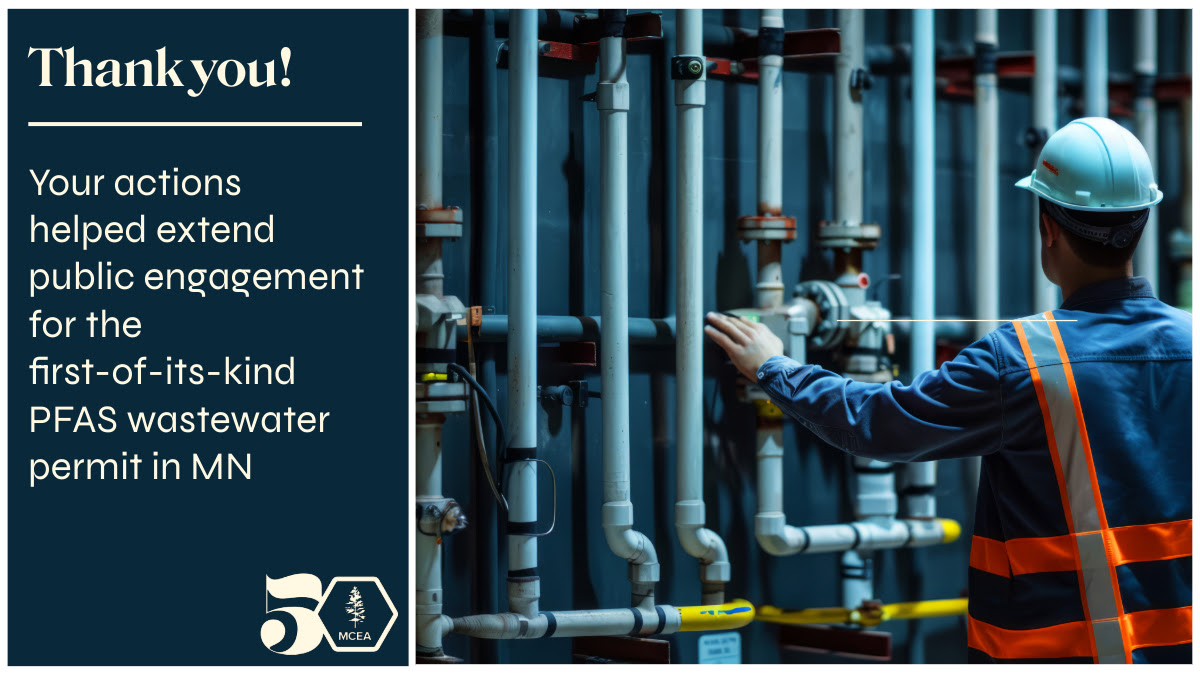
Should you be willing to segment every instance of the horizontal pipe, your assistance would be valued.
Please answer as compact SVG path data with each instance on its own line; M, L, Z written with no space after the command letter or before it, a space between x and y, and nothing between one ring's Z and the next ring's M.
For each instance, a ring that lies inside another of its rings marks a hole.
M599 341L602 322L600 316L537 316L537 340L545 342ZM629 342L634 345L669 344L674 342L676 320L672 317L662 319L632 318L628 319L629 329ZM483 315L476 336L481 341L503 341L507 336L508 315Z
M958 598L911 602L883 605L879 611L867 611L837 607L794 610L785 610L772 606L763 606L758 609L755 619L764 622L793 625L814 624L860 624L866 626L875 626L885 621L907 619L923 619L967 614L968 598Z
M735 599L734 601L718 605L678 607L681 625L679 630L684 632L697 631L728 630L740 628L753 621L756 613L754 606L749 602L743 599Z
M817 553L840 552L849 550L868 551L887 549L910 548L950 543L958 539L962 528L957 522L947 519L918 520L908 519L875 519L851 523L797 527L788 525L783 512L763 512L755 516L755 536L761 547L772 555L783 556L801 553Z
M536 322L539 342L564 342L599 341L601 318L597 316L538 316ZM629 321L630 343L634 345L666 345L674 343L676 335L676 319L672 317L658 319L630 317ZM936 337L956 340L968 340L972 338L974 323L965 318L942 317L933 325ZM508 315L483 315L475 336L481 342L499 342L506 340ZM911 318L897 317L892 324L892 331L899 336L910 336L912 328ZM1004 321L988 323L994 328Z
M672 634L681 631L707 631L736 629L749 624L755 618L755 608L747 601L739 599L722 605L676 607L665 605L648 608L601 609L593 610L542 612L532 617L511 613L467 616L453 619L451 629L453 633L488 639L532 639L555 637L658 635Z
M564 10L543 10L538 10L538 29L539 39L544 40L571 42L574 38L574 25L577 20L595 20L599 17L593 12L579 12ZM707 23L702 26L704 51L716 56L729 56L734 47L756 37L756 31L747 28L724 26L713 23ZM445 10L448 33L459 34L452 29L456 28L460 31L474 23L476 10L466 9ZM497 37L508 36L509 10L498 9L494 11ZM676 33L676 26L664 15L662 23L662 37L673 37Z

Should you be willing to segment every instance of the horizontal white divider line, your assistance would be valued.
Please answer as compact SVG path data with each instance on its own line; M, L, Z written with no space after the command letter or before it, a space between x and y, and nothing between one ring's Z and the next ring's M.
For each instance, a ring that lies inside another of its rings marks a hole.
M337 121L312 121L308 122L300 121L30 121L28 127L359 127L363 126L363 122Z

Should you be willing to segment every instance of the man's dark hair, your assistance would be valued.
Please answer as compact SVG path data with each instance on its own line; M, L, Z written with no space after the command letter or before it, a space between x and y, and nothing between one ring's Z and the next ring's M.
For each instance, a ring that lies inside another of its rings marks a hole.
M1138 230L1133 236L1129 244L1120 248L1087 239L1071 231L1048 210L1046 200L1039 197L1039 211L1059 223L1064 237L1072 251L1086 264L1103 267L1115 267L1122 266L1130 260L1140 240L1144 227ZM1144 214L1145 210L1113 212L1084 211L1064 208L1071 217L1086 225L1108 228L1123 225L1136 220ZM1039 230L1044 232L1044 225L1039 216Z

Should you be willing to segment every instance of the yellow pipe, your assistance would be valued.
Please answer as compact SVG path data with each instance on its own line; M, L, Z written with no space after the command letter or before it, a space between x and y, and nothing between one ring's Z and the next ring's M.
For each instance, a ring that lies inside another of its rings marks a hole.
M957 522L951 519L939 518L935 520L942 524L944 534L943 543L948 544L957 540L961 534L961 525Z
M796 610L782 610L773 606L763 606L758 609L755 620L773 623L798 625L805 624L859 624L867 626L875 626L884 621L903 619L920 619L967 614L968 599L962 598L900 603L884 605L877 611L866 611L859 609L835 608L820 608Z
M735 629L743 627L755 619L755 608L751 603L743 599L737 599L720 605L677 607L681 618L681 624L680 631L702 631Z
M448 381L449 379L448 375L443 373L437 373L429 372L421 375L421 382L440 381Z

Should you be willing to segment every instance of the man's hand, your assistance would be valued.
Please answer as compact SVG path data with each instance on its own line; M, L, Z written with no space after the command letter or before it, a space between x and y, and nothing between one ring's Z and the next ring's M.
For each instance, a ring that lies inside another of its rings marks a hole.
M757 369L770 357L783 354L783 343L764 325L744 317L734 318L721 314L709 312L706 317L709 324L705 328L706 334L725 350L738 370L752 381L756 380Z

